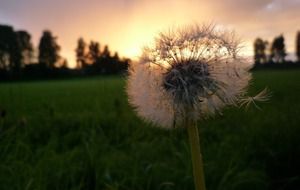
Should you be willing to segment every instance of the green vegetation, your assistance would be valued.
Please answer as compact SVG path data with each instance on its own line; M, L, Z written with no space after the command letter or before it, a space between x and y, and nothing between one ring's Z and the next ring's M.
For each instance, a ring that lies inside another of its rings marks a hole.
M133 190L174 189L183 190L193 189L193 183L191 162L186 130L180 129L169 131L153 127L139 119L128 104L125 90L125 80L121 77L98 77L94 78L29 82L0 83L0 189L6 190L15 189L76 189ZM270 101L264 104L260 104L261 110L251 108L247 110L236 108L227 108L221 115L203 122L199 122L200 138L205 166L206 181L208 190L234 190L295 189L300 186L300 143L299 139L300 129L300 70L289 70L275 71L255 71L253 85L250 90L253 95L266 86L272 91L272 97Z

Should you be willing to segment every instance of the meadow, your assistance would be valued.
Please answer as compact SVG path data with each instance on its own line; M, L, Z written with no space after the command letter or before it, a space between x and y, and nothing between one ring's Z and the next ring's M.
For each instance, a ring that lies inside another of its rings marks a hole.
M193 182L189 148L186 131L182 129L166 130L155 127L139 119L128 103L125 91L125 76L105 76L88 78L17 82L5 82L0 84L0 190L47 190L80 189L121 190L188 190L193 189ZM252 95L267 87L272 91L272 97L268 102L259 104L260 110L253 106L248 109L231 107L225 109L223 113L205 121L199 121L200 137L205 167L207 190L296 190L300 188L300 69L295 70L264 70L254 71L252 84L249 90Z

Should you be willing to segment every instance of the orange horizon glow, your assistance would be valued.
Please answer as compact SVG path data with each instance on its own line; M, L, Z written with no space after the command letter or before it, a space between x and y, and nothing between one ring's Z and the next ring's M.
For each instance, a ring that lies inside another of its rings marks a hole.
M214 23L221 26L235 31L242 40L244 47L241 53L246 56L253 56L253 42L255 38L260 37L270 42L278 35L283 34L286 39L287 52L294 52L295 46L295 38L297 30L300 30L298 23L300 22L300 2L296 0L265 0L261 1L247 0L243 1L235 0L226 0L217 2L213 1L193 0L166 0L162 1L156 0L114 0L110 1L98 0L93 0L86 2L80 0L66 1L53 0L49 1L31 0L17 2L11 1L1 2L0 13L0 24L8 24L13 26L17 30L26 30L32 35L32 39L35 47L37 46L43 30L48 29L57 37L58 43L61 47L61 56L67 59L70 67L75 67L75 50L78 38L83 37L88 44L91 40L99 42L102 49L106 43L113 54L116 50L120 57L128 57L134 60L138 59L141 52L142 47L147 45L153 41L158 32L167 30L174 27L198 23Z

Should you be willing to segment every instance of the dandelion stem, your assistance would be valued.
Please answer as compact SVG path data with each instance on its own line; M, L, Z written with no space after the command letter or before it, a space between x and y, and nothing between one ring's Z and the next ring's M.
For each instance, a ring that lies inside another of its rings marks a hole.
M191 155L193 168L193 172L195 187L196 190L206 190L204 174L202 157L200 149L199 135L197 126L196 122L193 122L189 120L187 122L186 120L186 125L188 132L189 140L191 151Z

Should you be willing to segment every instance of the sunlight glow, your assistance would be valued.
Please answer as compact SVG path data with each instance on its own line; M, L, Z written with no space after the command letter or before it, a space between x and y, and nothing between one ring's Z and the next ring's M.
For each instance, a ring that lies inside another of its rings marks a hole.
M248 5L255 5L254 1L246 1L249 3L223 3L211 1L188 0L190 1L181 0L175 1L171 0L157 1L125 1L121 0L113 1L92 1L88 3L77 0L71 2L67 1L62 1L55 0L51 1L33 1L13 3L9 6L4 3L0 8L7 9L6 13L2 11L0 22L11 24L18 30L27 30L32 35L32 39L35 47L37 47L43 30L47 29L51 30L58 40L58 44L62 47L61 56L68 60L69 67L76 67L75 49L78 38L83 37L87 44L92 40L100 43L101 47L107 44L112 53L117 51L120 57L127 57L133 60L137 60L141 53L143 46L147 46L156 36L160 31L164 31L174 27L187 25L195 23L215 23L221 30L223 27L235 30L239 37L244 40L244 47L240 53L249 56L253 56L253 42L256 37L262 37L270 42L278 34L283 33L286 37L287 52L294 52L294 37L299 21L295 18L300 18L296 16L291 17L292 19L287 19L289 15L295 15L300 13L296 9L297 5L296 1L289 2L295 9L286 9L286 17L279 17L274 8L271 12L266 10L270 9L270 4L257 3L257 10L253 10ZM58 7L51 6L58 2L62 5ZM271 21L277 18L276 23ZM34 7L39 7L37 12ZM55 14L48 14L55 11Z

